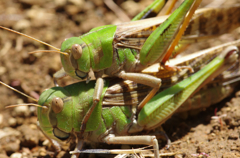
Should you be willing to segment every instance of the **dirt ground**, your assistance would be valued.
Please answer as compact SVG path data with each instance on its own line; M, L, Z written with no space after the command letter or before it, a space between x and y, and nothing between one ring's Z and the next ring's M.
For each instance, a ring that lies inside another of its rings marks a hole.
M92 0L88 1L80 0L43 0L39 1L29 0L0 0L0 25L16 30L48 43L59 48L64 39L73 36L79 36L97 26L119 23L130 20L126 17L132 18L151 2L150 0L133 1L115 0L116 4L124 10L123 15L118 11L110 9L102 0ZM174 157L183 158L194 157L202 157L231 158L240 157L240 143L239 139L240 129L240 92L237 87L234 94L217 105L214 105L200 113L187 119L179 119L167 122L169 123L163 126L165 130L172 142L171 146L168 150L164 148L164 142L160 144L160 153L175 153ZM39 53L31 55L27 53L36 50L48 50L49 47L16 34L0 29L0 80L37 99L41 93L47 88L54 87L52 77L55 72L61 68L61 64L59 54L53 53ZM0 86L0 157L5 158L9 157L14 158L49 157L53 151L50 144L37 127L36 107L22 107L7 109L4 106L28 102L32 103L33 101L22 96L3 86ZM231 33L198 45L191 46L188 51L193 52L203 48L234 40L239 39L240 35L240 27ZM60 81L60 85L66 85L76 81L68 77ZM58 158L70 156L65 149L57 155ZM240 3L240 0L232 0L224 3L223 5L232 5ZM213 115L222 116L220 121L211 119ZM202 7L208 4L210 0L203 0ZM93 157L97 155L83 155L80 157ZM111 155L102 155L103 158Z

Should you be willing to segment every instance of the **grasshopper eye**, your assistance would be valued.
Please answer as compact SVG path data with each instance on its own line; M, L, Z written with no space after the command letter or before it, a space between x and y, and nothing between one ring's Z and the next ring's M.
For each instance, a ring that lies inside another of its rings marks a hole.
M60 140L64 140L63 141L69 138L70 134L63 131L57 128L54 128L53 131L54 136L60 139Z
M60 113L63 109L63 100L61 98L57 97L55 97L54 99L53 97L52 104L52 109L54 112L55 113Z
M87 77L87 73L83 72L79 70L75 70L75 72L76 76L77 76L82 79L85 79Z
M82 54L82 47L78 44L74 44L71 49L71 51L73 55L74 59L76 59L76 60L81 58Z

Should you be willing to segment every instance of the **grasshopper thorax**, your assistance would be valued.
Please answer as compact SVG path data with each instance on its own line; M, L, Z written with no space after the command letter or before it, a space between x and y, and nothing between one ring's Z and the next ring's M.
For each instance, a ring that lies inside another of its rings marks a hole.
M74 78L81 79L86 79L84 78L88 77L88 73L90 70L90 55L88 47L84 41L81 38L77 37L72 37L68 39L67 39L62 43L61 48L61 52L65 52L69 54L68 56L64 55L61 55L61 61L64 69L66 73L70 76Z

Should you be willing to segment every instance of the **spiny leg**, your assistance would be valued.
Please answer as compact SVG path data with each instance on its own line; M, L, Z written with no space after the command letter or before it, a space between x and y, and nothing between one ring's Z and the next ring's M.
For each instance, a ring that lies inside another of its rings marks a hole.
M235 57L236 58L231 57L234 59L228 61L230 62L228 63L233 63L237 57L236 56L238 56L239 49L238 48L238 47L231 45L233 46L229 46L224 49L221 54L229 54L229 56L235 56ZM212 74L211 75L208 79L203 82L197 89L196 91L198 91L204 86L208 83L210 82L217 76L229 68L229 66L224 66L226 67L223 67ZM234 54L236 55L233 55Z

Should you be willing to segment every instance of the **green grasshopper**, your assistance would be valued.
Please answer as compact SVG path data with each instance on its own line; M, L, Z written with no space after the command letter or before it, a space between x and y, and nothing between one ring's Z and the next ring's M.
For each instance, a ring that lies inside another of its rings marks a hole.
M87 84L83 83L78 83L74 85L70 85L65 87L55 87L45 91L41 95L38 104L43 106L45 108L38 108L38 115L40 126L44 133L51 138L57 138L61 140L65 140L71 138L72 134L76 136L78 140L78 147L81 146L84 140L97 141L101 141L110 144L140 144L153 145L155 158L159 157L157 139L153 136L124 136L144 130L149 130L157 127L160 125L176 111L180 105L187 100L188 97L193 93L210 77L210 78L214 77L231 66L237 59L237 54L233 52L232 47L231 50L224 51L221 55L217 57L205 67L190 77L163 91L154 96L143 108L140 112L136 114L136 108L123 107L115 106L102 109L101 103L108 86L108 82L105 80L104 92L101 96L100 102L98 104L89 119L86 125L86 129L82 136L78 134L81 133L80 129L82 120L89 109L93 101L95 81L92 81ZM81 152L77 150L73 153ZM75 90L77 86L80 89ZM64 121L64 125L60 123Z
M206 66L190 77L167 89L159 93L148 102L139 113L136 113L137 106L141 101L131 103L127 106L120 106L124 101L115 93L119 93L119 90L113 90L116 84L108 88L109 84L109 80L105 80L104 94L102 94L101 99L86 125L86 129L82 138L80 129L82 120L90 107L93 101L95 81L91 81L87 84L83 82L63 87L55 87L47 90L42 93L38 102L41 107L38 108L38 113L39 125L44 134L51 140L52 139L59 141L68 140L73 138L77 138L78 142L76 149L73 153L77 154L81 148L83 141L88 140L95 142L104 142L110 144L142 144L153 145L155 157L159 157L158 144L155 136L126 136L128 135L146 130L150 130L159 126L177 110L187 99L192 94L209 78L213 78L226 69L232 66L236 61L238 57L236 53L237 48L231 47L227 49ZM114 153L114 151L108 151L80 151L83 152L97 152ZM114 102L110 101L108 96L112 96L117 100ZM136 100L136 96L130 95L130 100ZM53 141L56 147L59 146ZM142 88L134 90L140 91ZM147 94L143 93L143 98Z

